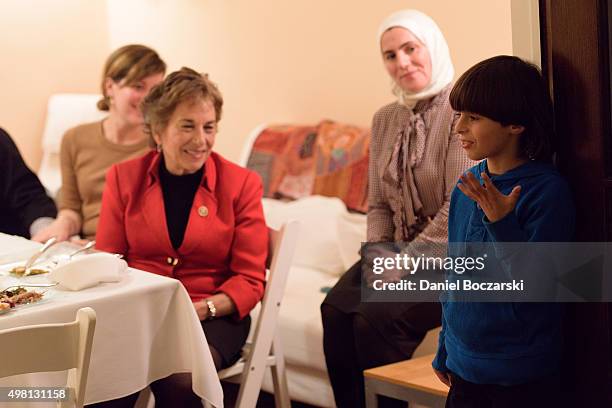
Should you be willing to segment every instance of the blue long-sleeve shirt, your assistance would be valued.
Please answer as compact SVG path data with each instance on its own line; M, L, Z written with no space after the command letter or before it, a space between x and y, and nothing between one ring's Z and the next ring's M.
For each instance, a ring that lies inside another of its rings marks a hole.
M452 302L442 299L443 315L438 351L432 365L439 371L451 371L468 381L480 384L514 385L537 379L558 370L562 343L561 330L561 305L548 303L517 303ZM575 214L570 191L566 182L552 165L530 161L501 175L491 176L493 184L504 194L509 194L515 186L520 185L522 189L514 210L502 219L491 224L474 201L455 188L451 196L449 219L449 244L455 251L462 246L452 243L474 242L566 242L573 238ZM487 171L486 160L468 170L482 183L481 173Z

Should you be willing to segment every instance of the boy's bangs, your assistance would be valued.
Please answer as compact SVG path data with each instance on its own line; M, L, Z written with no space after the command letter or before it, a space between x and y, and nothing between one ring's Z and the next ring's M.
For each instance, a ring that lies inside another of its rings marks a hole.
M477 65L462 75L452 89L449 98L451 106L455 111L462 112L468 112L484 116L504 124L511 122L512 117L515 116L512 112L507 112L505 108L508 104L508 99L512 99L514 92L503 84L503 79L496 73L481 69Z
M472 113L485 114L482 111L484 107L488 105L484 94L481 89L476 89L479 85L479 81L475 79L475 75L466 75L469 73L466 73L459 79L452 89L449 98L452 108L456 111L470 112Z
M528 116L525 92L533 92L525 82L534 81L533 75L528 75L523 79L524 67L516 67L517 62L524 63L515 57L505 56L498 56L481 62L468 69L457 81L450 94L450 103L454 110L474 113L487 117L504 125L512 124L519 125L527 125ZM536 84L540 74L536 71L530 73L535 74ZM517 72L519 68L523 69Z

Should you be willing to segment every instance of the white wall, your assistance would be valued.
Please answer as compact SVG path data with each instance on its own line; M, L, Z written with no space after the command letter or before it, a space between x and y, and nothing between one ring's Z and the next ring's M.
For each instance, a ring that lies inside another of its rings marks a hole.
M436 0L395 1L391 0L364 1L344 0L237 0L229 1L207 0L131 0L127 6L124 0L107 0L111 49L130 42L142 42L156 48L174 69L184 65L209 73L224 94L226 107L216 147L218 151L232 159L237 159L244 140L252 128L262 122L314 123L326 118L368 126L375 110L392 99L388 79L383 69L376 37L378 24L388 14L401 8L414 7L429 14L437 21L447 38L458 74L479 60L501 53L513 53L510 16L510 0L464 0L460 1Z
M0 125L13 136L28 164L37 170L41 156L40 146L48 97L53 93L64 92L97 92L103 63L108 53L108 34L105 2L98 0L0 0L0 26L2 30L0 37L0 54L2 58L0 65Z
M538 0L511 0L512 39L513 54L541 66L541 58L539 12Z
M383 69L376 39L377 24L390 12L407 7L417 8L432 16L439 24L448 41L458 74L476 62L492 55L512 52L511 2L516 0L413 0L409 1L387 0L10 0L0 0L0 26L4 28L0 41L0 53L3 57L0 73L0 85L3 92L0 102L0 125L8 129L16 139L29 164L37 169L40 159L40 144L48 95L57 92L97 92L103 61L112 50L127 43L140 42L156 48L173 71L184 65L209 73L224 94L226 105L216 149L231 159L238 159L241 147L250 130L260 122L314 123L326 118L368 126L375 110L392 99L387 76Z

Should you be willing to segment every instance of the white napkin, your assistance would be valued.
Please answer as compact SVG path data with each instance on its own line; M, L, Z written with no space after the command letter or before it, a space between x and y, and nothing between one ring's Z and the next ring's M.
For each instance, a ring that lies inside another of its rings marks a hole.
M84 255L62 264L51 271L49 276L53 281L57 282L63 287L70 290L76 291L91 287L103 282L117 282L121 280L121 275L127 268L127 263L123 260L114 255L106 253L96 253L94 254Z

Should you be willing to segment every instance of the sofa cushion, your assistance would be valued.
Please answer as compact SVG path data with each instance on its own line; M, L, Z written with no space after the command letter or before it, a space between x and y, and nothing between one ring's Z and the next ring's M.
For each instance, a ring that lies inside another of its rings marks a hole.
M346 207L341 200L337 198L318 196L310 196L299 200L285 202L283 201L263 198L263 204L267 225L273 228L278 228L285 222L292 219L300 221L300 228L298 240L292 265L314 268L338 277L345 270L338 244L339 239L337 226L338 220L342 215L347 213Z
M367 176L370 129L325 120L314 126L280 125L264 127L256 137L251 147L246 166L259 173L262 178L264 187L264 197L282 199L297 199L313 195L318 195L339 197L349 209L362 212L367 211Z
M352 265L358 261L360 257L359 253L362 243L366 242L367 228L367 218L365 214L347 212L340 215L337 220L338 236L338 247L345 271L349 269Z

